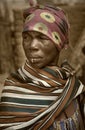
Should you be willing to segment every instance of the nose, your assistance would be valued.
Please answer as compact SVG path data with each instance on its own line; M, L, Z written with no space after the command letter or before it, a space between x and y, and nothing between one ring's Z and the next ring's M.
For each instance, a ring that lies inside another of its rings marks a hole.
M34 38L31 43L30 46L30 50L38 50L38 40L35 38Z

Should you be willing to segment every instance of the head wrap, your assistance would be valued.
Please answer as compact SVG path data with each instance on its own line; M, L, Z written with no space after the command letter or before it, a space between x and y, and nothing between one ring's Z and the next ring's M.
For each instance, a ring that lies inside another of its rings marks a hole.
M51 6L45 5L47 6L42 6L37 4L34 8L34 6L29 8L24 11L24 17L25 21L24 25L23 32L30 31L36 31L41 33L47 36L51 41L52 39L53 44L54 42L55 44L59 51L60 50L66 46L67 46L68 42L68 38L69 24L64 12L61 8L55 8Z

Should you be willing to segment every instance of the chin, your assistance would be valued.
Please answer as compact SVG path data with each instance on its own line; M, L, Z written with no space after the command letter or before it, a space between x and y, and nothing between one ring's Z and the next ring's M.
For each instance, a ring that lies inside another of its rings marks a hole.
M33 65L34 68L37 68L40 69L44 67L41 65Z
M40 69L46 67L42 64L33 64L33 63L30 65L34 68L36 68Z

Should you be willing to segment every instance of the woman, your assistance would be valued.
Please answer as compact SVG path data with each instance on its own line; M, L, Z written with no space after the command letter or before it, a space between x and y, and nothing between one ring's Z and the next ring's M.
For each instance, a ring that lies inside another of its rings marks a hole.
M5 85L2 94L0 106L0 129L3 130L84 130L84 126L80 110L78 103L77 98L80 94L84 92L85 89L81 82L77 79L71 67L66 63L64 63L61 68L57 65L61 49L67 46L69 41L68 38L69 25L66 17L62 9L48 6L41 6L37 5L26 10L24 13L24 17L25 21L22 35L23 37L23 46L27 59L25 65L20 68L16 73L11 74L11 76L6 79Z

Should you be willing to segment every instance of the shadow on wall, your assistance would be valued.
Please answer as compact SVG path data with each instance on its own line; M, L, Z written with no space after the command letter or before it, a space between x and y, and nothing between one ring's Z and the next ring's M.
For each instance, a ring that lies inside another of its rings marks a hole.
M85 86L85 63L82 67L82 76L79 77L79 78ZM82 50L82 51L85 57L85 45Z
M11 10L5 3L4 8L4 15L2 15L2 12L0 8L0 73L10 73L14 71L20 67L24 62L26 57L25 56L22 46L22 35L23 21L23 13L22 9L23 3L21 7L20 5L19 8L15 8L15 6L11 7ZM68 50L63 50L61 54L59 64L65 59L69 60L71 53L73 53L74 49L74 48L76 45L81 43L82 45L82 42L78 42L78 41L81 36L82 32L85 27L85 25L82 23L85 23L85 4L77 4L73 6L69 6L64 4L59 4L58 2L58 6L61 7L67 12L69 20L71 25L70 36L70 48L69 46ZM46 2L51 2L51 0L47 0ZM85 69L83 65L84 70L83 75L84 75L85 71ZM84 76L83 76L81 76L82 80ZM54 0L55 4L57 2ZM11 21L10 18L13 18ZM72 64L76 64L74 63L72 62ZM39 1L41 2L43 0ZM57 6L57 4L54 5ZM76 57L76 55L73 56ZM25 8L28 6L24 7ZM26 1L28 0L24 0Z

